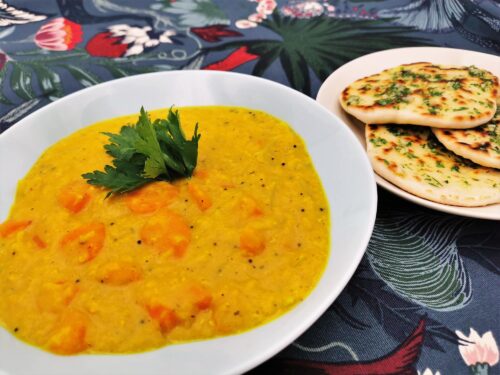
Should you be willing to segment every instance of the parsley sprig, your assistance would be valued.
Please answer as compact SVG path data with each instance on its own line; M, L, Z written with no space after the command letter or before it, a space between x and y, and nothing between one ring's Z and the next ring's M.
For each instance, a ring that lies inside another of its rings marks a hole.
M198 142L201 136L198 132L198 124L196 124L191 140L187 140L181 128L179 113L171 108L166 119L157 119L152 123L145 109L141 108L139 117L135 126L123 126L118 134L103 133L109 137L110 143L104 146L106 153L113 158L112 165L106 165L103 171L95 171L81 175L89 184L104 187L110 189L109 194L118 194L131 191L148 183L157 180L172 181L179 178L191 176L197 164L198 150Z

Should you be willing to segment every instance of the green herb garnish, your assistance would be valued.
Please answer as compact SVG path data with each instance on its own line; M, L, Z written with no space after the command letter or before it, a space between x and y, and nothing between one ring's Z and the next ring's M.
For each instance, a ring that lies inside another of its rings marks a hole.
M427 97L423 99L424 104L426 105L429 113L434 115L438 113L439 107L440 109L439 105L432 105L430 102L429 97L428 99Z
M379 96L385 95L387 97L377 100L375 103L383 106L388 105L400 103L408 103L406 97L412 92L409 88L393 83L387 87Z
M379 147L383 145L387 144L387 140L383 138L379 137L375 138L373 138L369 140L375 147Z
M376 101L375 102L375 103L383 106L387 105L394 104L394 100L389 98L385 98L387 99L380 99Z
M468 72L470 76L475 77L483 78L485 74L485 71L480 69L473 65L468 67Z
M436 187L442 187L443 185L435 178L427 174L424 174L424 180L430 185Z
M360 103L361 98L359 96L355 95L350 95L347 101L347 105L359 105Z
M433 96L441 96L442 94L442 92L434 88L429 88L428 90L430 95Z
M460 89L462 86L460 81L453 81L451 84L452 88L455 90Z
M152 123L145 109L141 108L140 115L135 126L123 126L118 134L103 133L109 137L110 143L104 146L106 153L113 157L112 165L106 165L103 171L96 171L81 175L89 184L104 187L110 189L108 195L129 192L150 182L158 180L172 181L179 178L191 176L197 164L199 133L197 123L191 140L187 140L180 126L179 112L170 109L166 119L157 119Z
M387 126L387 130L392 134L398 137L401 136L409 136L410 134L408 131L400 127L396 126Z

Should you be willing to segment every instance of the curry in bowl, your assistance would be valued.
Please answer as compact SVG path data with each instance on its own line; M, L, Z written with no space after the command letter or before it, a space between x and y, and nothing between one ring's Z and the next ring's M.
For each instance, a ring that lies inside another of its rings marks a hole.
M104 121L80 130L47 149L19 185L9 217L0 227L0 321L5 328L26 342L57 354L96 353L131 353L149 350L170 344L211 338L243 332L275 319L306 298L319 280L329 257L329 223L328 204L320 181L302 140L287 124L264 112L238 107L209 106L180 108L183 132L192 134L198 122L201 136L192 175L167 181L151 178L132 189L133 175L123 177L121 189L96 182L104 173L87 173L111 164L112 151L102 148L127 124L136 124L137 114ZM167 118L168 109L150 112L151 120ZM127 145L120 144L124 153Z

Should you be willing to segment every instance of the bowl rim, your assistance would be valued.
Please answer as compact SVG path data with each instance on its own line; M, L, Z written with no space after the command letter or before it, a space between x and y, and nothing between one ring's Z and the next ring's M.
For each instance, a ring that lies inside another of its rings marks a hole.
M290 328L287 335L278 338L273 345L262 350L257 354L243 361L239 365L227 369L225 373L229 374L245 372L257 366L270 358L286 347L307 330L327 309L338 297L354 274L365 253L374 228L377 210L377 186L375 182L375 177L368 158L363 148L357 140L352 130L337 116L312 98L283 84L271 80L242 73L217 71L189 70L176 70L172 71L153 72L114 79L76 91L42 107L24 117L0 134L0 147L3 142L8 142L11 137L15 136L15 131L41 114L51 110L55 107L62 106L68 101L72 101L80 96L94 91L98 91L114 85L120 82L139 80L145 77L170 75L229 76L250 81L256 81L275 88L286 91L291 95L295 95L318 111L335 120L335 126L345 127L345 137L350 137L358 152L363 164L367 166L369 185L364 187L369 197L369 207L365 207L368 212L367 223L363 232L363 236L358 237L357 251L354 256L349 255L355 265L343 273L342 277L330 294L319 303L315 304L313 313L309 312L300 326ZM223 338L246 334L280 319L293 311L304 302L301 302L290 310L271 321L241 333L221 337ZM108 356L119 357L129 356L129 354L86 354L87 357L99 357L103 358ZM327 273L323 272L315 287L308 296L312 294ZM332 253L333 245L332 240L329 245L330 257ZM174 345L176 346L193 344L188 342ZM163 346L153 351L158 351L167 347ZM335 225L331 221L330 226Z

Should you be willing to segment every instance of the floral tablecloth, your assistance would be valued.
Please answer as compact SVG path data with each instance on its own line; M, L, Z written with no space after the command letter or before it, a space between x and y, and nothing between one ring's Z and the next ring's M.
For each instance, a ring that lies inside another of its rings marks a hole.
M342 64L367 53L395 47L427 45L454 47L500 55L500 4L498 0L344 0L332 1L216 0L43 0L0 0L0 133L35 110L69 93L100 82L138 73L179 69L205 69L232 70L260 76L283 83L314 97L322 81ZM379 211L373 236L366 254L355 275L338 299L308 331L282 352L252 372L256 374L485 374L499 374L497 338L500 334L500 223L450 216L414 205L380 190Z

